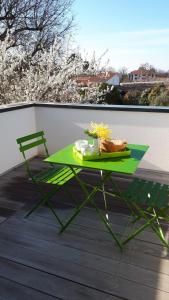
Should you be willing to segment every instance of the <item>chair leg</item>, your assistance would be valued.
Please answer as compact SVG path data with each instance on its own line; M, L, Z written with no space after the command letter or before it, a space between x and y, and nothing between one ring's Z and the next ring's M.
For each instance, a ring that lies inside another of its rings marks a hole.
M64 233L62 232L65 231L65 230L69 225L75 218L80 212L83 207L87 204L87 201L88 203L93 196L94 198L94 194L95 195L97 191L95 187L92 192L87 196L89 197L85 197L87 198L82 202L80 206L76 208L75 212L63 227L61 228L60 233Z
M58 222L61 226L62 227L63 227L63 223L62 222L56 213L51 203L50 203L48 200L47 205L50 209L57 220Z
M33 206L31 210L26 214L25 218L28 218L32 213L43 205L43 200L40 200L39 202L34 205ZM46 203L46 200L45 201Z
M154 225L151 226L152 229L159 238L164 246L168 248L169 250L169 243L166 241L163 230L160 224L158 217L157 218L157 222L156 226Z
M163 245L169 249L169 244L166 240L164 236L164 234L159 221L159 217L154 208L153 211L153 216L150 220L147 216L143 210L139 208L135 204L135 208L137 208L138 215L139 216L135 218L137 219L143 218L146 222L145 224L141 226L136 230L129 235L122 243L122 245L124 245L128 243L129 241L135 237L144 230L149 227L152 228L152 229L161 241ZM150 214L150 208L149 208L147 210ZM156 225L154 224L156 221Z
M78 206L77 202L71 192L68 188L69 187L65 187L65 193L70 197L74 204L77 209Z
M124 245L128 243L129 241L135 237L144 230L149 227L150 227L151 223L155 221L154 220L157 218L155 217L152 218L143 225L138 228L137 230L133 231L133 233L131 233L123 242L122 240L122 245Z
M163 245L169 249L169 244L166 240L162 229L161 224L160 226L159 216L155 209L153 208L154 209L150 208L149 208L145 211L149 213L150 213L151 209L152 210L152 214L150 215L154 215L155 219L154 219L153 223L150 224L150 226L155 233L161 241ZM142 212L142 214L144 218L144 219L148 220L148 219L145 212ZM154 223L156 220L156 226Z
M61 226L62 228L63 226L63 224L59 217L57 216L56 212L55 212L53 207L49 202L59 188L57 187L58 188L54 190L49 193L44 195L42 199L35 204L30 211L26 214L25 218L28 218L33 212L47 203L48 207L49 207L56 218L58 222Z
M163 245L169 249L169 244L166 240L164 236L163 230L162 230L161 226L157 228L154 227L156 226L151 226L153 230L159 238L161 241Z

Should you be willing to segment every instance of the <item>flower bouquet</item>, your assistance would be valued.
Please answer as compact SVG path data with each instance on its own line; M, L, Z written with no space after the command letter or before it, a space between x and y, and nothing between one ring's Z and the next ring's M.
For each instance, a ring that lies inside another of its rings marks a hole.
M98 138L108 140L110 139L112 131L108 127L108 126L103 123L98 124L96 123L91 122L90 127L89 129L85 129L84 132L86 134L91 137L95 138L96 139Z

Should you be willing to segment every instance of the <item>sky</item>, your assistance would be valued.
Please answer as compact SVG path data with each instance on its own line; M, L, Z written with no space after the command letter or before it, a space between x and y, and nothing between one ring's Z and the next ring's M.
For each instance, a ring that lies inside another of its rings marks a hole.
M108 59L110 60L109 65L117 70L124 66L130 71L138 68L142 64L147 62L154 66L158 69L169 70L169 0L141 0L139 1L133 0L75 0L73 8L73 12L75 17L76 28L75 35L75 40L83 53L87 51L89 59L95 51L97 58L106 51L108 52L104 55L103 63Z

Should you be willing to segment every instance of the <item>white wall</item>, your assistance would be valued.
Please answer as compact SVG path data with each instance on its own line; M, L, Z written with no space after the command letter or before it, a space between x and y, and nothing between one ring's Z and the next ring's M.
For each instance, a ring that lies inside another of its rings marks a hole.
M99 122L103 122L107 124L112 128L113 134L113 138L118 138L127 139L128 143L148 144L150 147L143 160L139 166L148 169L160 170L169 172L169 113L146 112L124 111L113 111L78 109L46 107L36 107L36 114L37 130L44 130L47 136L49 149L50 153L52 153L66 145L73 142L78 139L85 137L83 134L83 129L87 127L90 121Z
M19 150L16 140L17 138L31 133L36 132L35 111L34 106L29 108L19 109L0 113L0 169L0 174L1 174L15 166L23 162L23 159ZM37 149L30 152L28 157L32 156L37 154Z
M103 122L107 124L112 128L113 134L113 138L118 138L127 139L129 143L148 144L150 148L139 166L149 169L158 170L169 172L169 113L149 112L96 110L68 108L61 108L50 106L52 107L33 107L21 109L0 113L0 136L1 140L0 147L0 174L23 162L21 154L16 143L16 138L38 131L45 130L48 141L49 152L52 153L65 146L69 143L73 143L76 139L84 138L83 129L87 127L90 121L99 122ZM33 156L37 154L37 149L30 152L30 156Z

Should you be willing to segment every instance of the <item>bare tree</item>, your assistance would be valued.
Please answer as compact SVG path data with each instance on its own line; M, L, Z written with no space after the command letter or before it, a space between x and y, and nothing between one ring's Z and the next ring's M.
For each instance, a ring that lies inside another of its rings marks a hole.
M73 23L73 18L71 12L70 13L73 0L0 0L0 41L4 41L8 34L12 37L12 42L11 46L13 47L21 45L27 50L31 51L33 57L37 52L43 48L48 49L51 45L56 37L64 38L67 33L71 30Z
M153 73L157 72L156 71L154 66L149 64L150 63L143 63L145 64L141 64L139 68L139 70L143 70L144 72L144 70L149 71Z
M124 66L122 67L117 71L123 75L121 76L126 76L128 72L128 69Z

